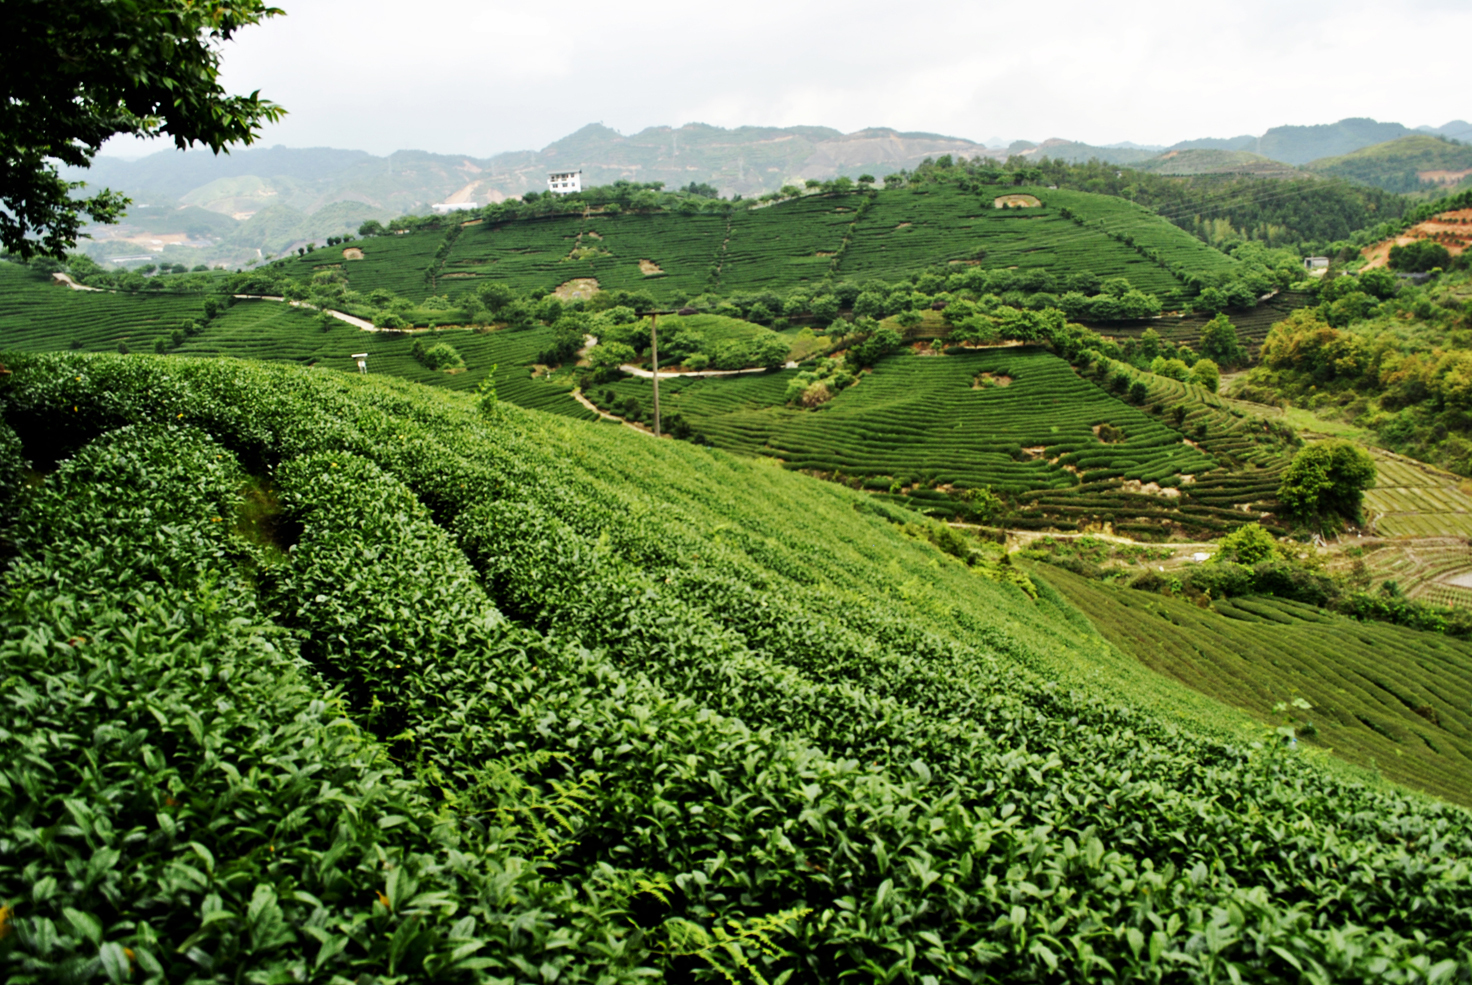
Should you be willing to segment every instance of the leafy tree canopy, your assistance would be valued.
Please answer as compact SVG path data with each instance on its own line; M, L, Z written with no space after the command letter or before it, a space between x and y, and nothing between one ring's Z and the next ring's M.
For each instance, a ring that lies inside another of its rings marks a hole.
M1277 495L1287 512L1302 519L1316 518L1334 524L1337 519L1359 522L1364 491L1375 484L1376 470L1373 458L1362 449L1346 441L1333 441L1309 445L1300 451L1284 473Z
M241 29L283 12L258 0L75 0L62 5L36 0L9 0L0 6L0 63L6 66L0 110L0 245L27 258L39 252L60 258L76 243L84 214L97 222L117 222L129 200L107 189L89 198L71 198L84 183L63 180L57 165L87 167L105 140L119 133L153 138L167 133L181 150L200 142L218 153L232 143L252 143L262 124L280 119L286 111L255 93L229 96L218 82L222 45Z

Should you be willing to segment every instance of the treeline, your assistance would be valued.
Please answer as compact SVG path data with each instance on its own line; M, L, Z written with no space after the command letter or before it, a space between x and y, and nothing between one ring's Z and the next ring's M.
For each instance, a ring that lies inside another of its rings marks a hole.
M495 223L580 214L592 209L608 215L670 211L686 214L725 215L811 194L850 194L872 190L876 178L863 174L857 180L842 176L828 181L808 180L802 185L785 185L780 190L747 199L738 194L729 199L721 198L712 186L694 183L682 188L667 190L663 182L640 183L621 180L610 185L592 186L567 195L532 191L514 199L444 215L400 216L386 225L373 219L360 226L359 235L367 237L443 228L447 225L476 221Z

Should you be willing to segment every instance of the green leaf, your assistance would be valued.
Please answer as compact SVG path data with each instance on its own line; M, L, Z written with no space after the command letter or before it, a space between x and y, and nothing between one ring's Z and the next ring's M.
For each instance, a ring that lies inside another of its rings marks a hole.
M92 915L66 906L62 911L63 915L76 933L96 946L101 945L103 930L100 921Z
M99 959L104 973L111 983L125 983L131 976L131 963L122 945L115 942L109 942L102 945L99 950Z
M314 969L320 969L344 950L351 940L347 935L335 935L324 941L319 949L313 964Z

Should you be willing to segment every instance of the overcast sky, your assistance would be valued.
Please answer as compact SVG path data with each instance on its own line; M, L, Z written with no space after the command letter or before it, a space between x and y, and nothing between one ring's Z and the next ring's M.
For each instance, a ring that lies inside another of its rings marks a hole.
M1472 4L1464 0L1342 0L1332 3L1055 0L1029 3L965 0L824 2L755 0L722 5L649 0L636 4L463 0L275 0L287 14L241 33L224 54L224 81L232 91L259 90L291 113L263 134L264 145L329 146L385 154L400 148L486 156L502 151L540 148L592 121L629 134L650 125L825 125L847 132L871 126L937 132L976 140L1069 138L1099 145L1121 141L1162 144L1200 137L1258 134L1276 125L1324 123L1359 115L1416 126L1472 117L1472 92L1457 45L1472 35ZM136 156L139 144L118 142L106 151Z

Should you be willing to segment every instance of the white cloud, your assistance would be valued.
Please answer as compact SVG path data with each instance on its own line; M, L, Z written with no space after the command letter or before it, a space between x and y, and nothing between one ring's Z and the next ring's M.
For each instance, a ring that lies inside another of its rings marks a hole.
M1039 5L941 0L909 8L878 0L838 3L751 1L736 8L651 0L629 9L581 0L535 6L492 0L280 0L288 15L242 33L226 54L225 82L234 91L260 90L292 113L263 136L267 144L352 147L383 153L409 148L480 155L542 146L594 120L628 133L650 126L698 121L722 126L814 124L851 131L868 125L934 131L981 140L1000 132L1036 140L1056 136L1092 142L1170 143L1187 138L1259 133L1274 125L1331 122L1346 116L1369 116L1414 125L1470 116L1459 59L1438 49L1438 40L1472 36L1472 10L1461 0L1350 0L1328 7L1252 0L1226 5L1160 0L1123 0L1114 4L1065 0Z

